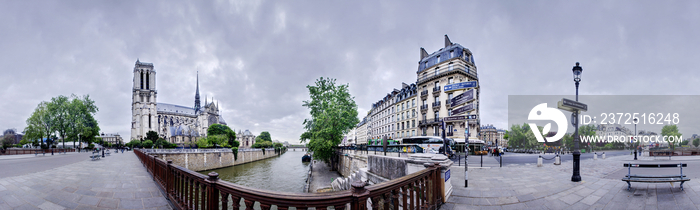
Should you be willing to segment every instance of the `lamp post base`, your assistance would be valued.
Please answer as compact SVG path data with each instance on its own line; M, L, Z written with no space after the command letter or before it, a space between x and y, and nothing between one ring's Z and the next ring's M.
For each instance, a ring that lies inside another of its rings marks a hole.
M579 182L581 181L580 170L580 153L578 150L573 152L573 174L571 180L573 182Z

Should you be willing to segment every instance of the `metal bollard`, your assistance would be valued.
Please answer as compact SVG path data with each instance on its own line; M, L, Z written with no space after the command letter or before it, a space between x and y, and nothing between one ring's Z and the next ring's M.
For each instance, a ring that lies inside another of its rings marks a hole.
M602 159L606 159L606 155L605 152L603 152L602 157Z
M556 155L554 165L561 165L561 159L559 155Z
M598 152L594 153L594 158L592 159L596 160L599 159L597 157L597 153Z
M542 164L543 160L542 156L539 156L537 162L537 167L542 167Z

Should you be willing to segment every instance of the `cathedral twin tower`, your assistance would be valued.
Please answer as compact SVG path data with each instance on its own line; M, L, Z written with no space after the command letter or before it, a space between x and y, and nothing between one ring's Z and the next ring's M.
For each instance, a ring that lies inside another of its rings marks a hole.
M198 77L197 81L194 107L190 107L163 103L157 103L156 78L156 72L152 63L145 63L137 60L133 69L132 106L131 140L140 140L146 137L146 133L150 131L156 131L160 137L166 139L170 142L183 146L192 145L200 136L204 136L208 127L213 124L226 124L219 111L218 105L212 102L207 103L201 108L200 101Z

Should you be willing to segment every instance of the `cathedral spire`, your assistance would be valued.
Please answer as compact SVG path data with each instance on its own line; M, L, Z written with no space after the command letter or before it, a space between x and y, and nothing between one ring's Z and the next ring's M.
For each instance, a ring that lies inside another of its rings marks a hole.
M197 81L196 86L195 103L194 107L195 111L195 114L198 113L201 107L200 100L199 89L198 74L198 70L197 73Z

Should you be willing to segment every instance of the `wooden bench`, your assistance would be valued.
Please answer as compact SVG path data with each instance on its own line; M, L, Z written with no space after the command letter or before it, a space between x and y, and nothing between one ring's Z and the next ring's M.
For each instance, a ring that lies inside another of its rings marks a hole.
M92 155L90 157L93 161L99 159L100 159L101 156L99 152L92 152Z
M668 183L676 182L680 182L680 189L683 190L683 186L684 182L691 180L687 176L683 174L682 168L687 166L687 164L677 163L679 164L636 164L626 163L622 165L628 168L628 174L621 180L627 182L628 186L628 192L631 188L630 182L644 182L651 183L670 182ZM641 175L631 174L631 167L642 168L671 168L680 167L680 174L668 175Z

